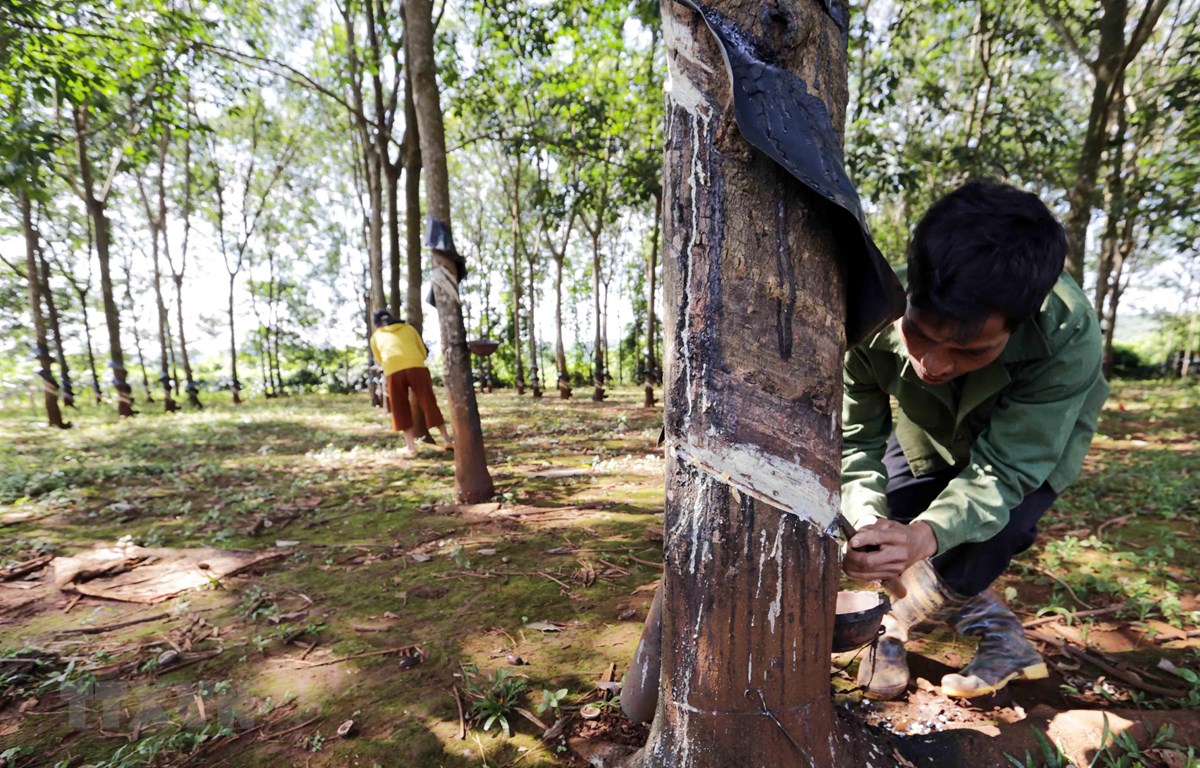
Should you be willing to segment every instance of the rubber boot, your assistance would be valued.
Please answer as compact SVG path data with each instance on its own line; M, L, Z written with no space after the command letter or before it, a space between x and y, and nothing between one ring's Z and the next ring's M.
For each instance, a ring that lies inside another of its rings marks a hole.
M889 700L900 696L907 688L910 678L906 657L905 643L911 630L944 622L962 607L967 600L944 583L928 560L922 560L909 567L899 577L899 588L892 591L903 596L893 601L891 609L884 617L882 633L867 651L859 666L857 681L865 696L872 699Z
M950 621L960 635L980 637L980 641L973 659L960 673L945 675L942 680L942 691L947 696L969 698L992 694L1016 679L1042 679L1048 677L1048 670L1042 657L1026 636L1021 622L991 589L971 599Z
M631 722L649 722L654 718L659 692L661 657L662 622L662 585L661 581L650 606L639 643L623 683L620 697L622 710Z

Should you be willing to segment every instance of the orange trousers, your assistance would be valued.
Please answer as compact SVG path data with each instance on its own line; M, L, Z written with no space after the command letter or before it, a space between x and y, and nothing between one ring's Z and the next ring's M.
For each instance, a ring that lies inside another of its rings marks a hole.
M425 417L428 428L435 428L444 424L445 420L438 406L433 388L431 376L428 368L422 366L400 370L386 376L386 384L389 407L394 431L404 431L413 427L413 419L409 402L409 391L412 391Z

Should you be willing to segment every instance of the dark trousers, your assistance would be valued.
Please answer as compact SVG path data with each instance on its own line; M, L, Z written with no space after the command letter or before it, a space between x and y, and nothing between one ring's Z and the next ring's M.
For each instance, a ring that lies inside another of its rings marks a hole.
M1004 572L1015 555L1028 549L1036 539L1038 522L1057 497L1057 493L1045 483L1024 498L1010 513L1008 524L989 540L973 543L964 543L932 558L932 565L948 586L963 596L974 596L986 590L998 576ZM958 469L950 468L920 477L914 477L894 435L888 445L884 459L888 474L887 497L889 518L906 523L910 522L926 509L954 477L959 473Z

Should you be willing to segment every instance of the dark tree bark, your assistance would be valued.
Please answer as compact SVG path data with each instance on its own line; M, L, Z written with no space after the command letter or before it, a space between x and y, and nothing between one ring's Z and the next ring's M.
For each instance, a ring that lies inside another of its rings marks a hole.
M487 466L482 432L472 379L458 284L457 264L453 254L433 248L433 283L445 362L444 377L449 396L454 440L457 494L465 501L476 502L490 498L495 490ZM430 219L441 222L449 233L452 223L443 121L434 55L434 31L431 0L408 0L405 5L405 17L408 65L411 73L425 176L426 204Z
M18 189L17 193L26 248L25 275L28 287L28 300L33 332L33 347L34 357L39 363L38 375L42 383L46 413L49 426L68 429L69 424L64 422L59 403L59 386L52 372L52 358L48 343L42 307L42 292L37 254L39 234L33 220L31 201L25 189Z
M404 268L401 255L399 211L399 187L403 166L402 157L394 162L385 157L385 176L386 180L388 247L389 300L388 306L394 317L403 317L402 310L404 296L401 291L401 285Z
M90 133L88 125L89 107L85 104L76 106L72 111L75 129L75 138L80 174L80 186L75 190L85 205L92 225L100 271L100 280L105 319L109 337L110 365L113 377L112 384L117 394L118 416L127 417L134 415L132 389L128 383L120 335L120 316L114 294L110 268L110 231L106 207L107 193L111 175L98 192L89 154L88 139Z
M658 708L644 756L644 766L743 766L798 766L826 768L856 764L838 730L830 695L829 662L838 574L836 542L825 532L838 507L840 439L837 427L841 404L845 301L828 204L742 140L730 107L731 88L720 50L698 15L679 2L662 2L663 26L671 69L664 180L664 382L667 441L663 654ZM846 40L820 3L778 0L766 12L760 4L725 0L710 3L746 34L760 37L827 107L840 131L846 102ZM786 513L727 483L730 477L756 477L761 497L774 476Z

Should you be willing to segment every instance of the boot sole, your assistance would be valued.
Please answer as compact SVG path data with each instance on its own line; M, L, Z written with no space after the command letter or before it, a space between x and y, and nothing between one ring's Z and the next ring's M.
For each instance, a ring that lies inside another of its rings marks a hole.
M1048 669L1044 661L1025 667L1011 674L994 684L968 689L955 688L953 684L947 685L944 678L941 686L943 695L955 698L974 698L992 694L1004 688L1008 683L1018 679L1033 680L1045 679L1049 676Z

